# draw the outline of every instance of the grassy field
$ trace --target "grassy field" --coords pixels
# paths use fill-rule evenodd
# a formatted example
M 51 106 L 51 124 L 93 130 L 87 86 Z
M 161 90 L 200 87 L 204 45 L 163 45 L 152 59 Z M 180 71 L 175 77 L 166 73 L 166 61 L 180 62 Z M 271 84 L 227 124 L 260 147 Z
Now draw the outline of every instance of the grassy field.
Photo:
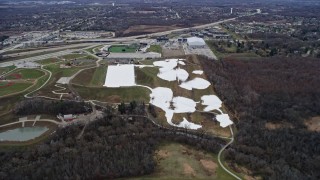
M 77 72 L 77 71 L 81 69 L 81 68 L 76 67 L 68 68 L 60 68 L 60 64 L 50 64 L 52 65 L 45 66 L 45 70 L 46 69 L 50 71 L 54 74 L 58 74 L 62 76 L 60 77 L 67 77 L 71 76 Z
M 206 95 L 215 94 L 211 85 L 209 88 L 201 90 L 191 90 L 191 91 L 181 88 L 177 82 L 176 81 L 170 82 L 161 79 L 156 76 L 159 72 L 159 68 L 155 67 L 145 67 L 143 68 L 136 68 L 135 70 L 136 76 L 136 80 L 137 84 L 145 85 L 153 88 L 158 87 L 167 87 L 173 90 L 174 96 L 181 96 L 190 98 L 196 101 L 200 101 L 201 100 L 201 96 Z M 200 77 L 206 79 L 205 75 L 196 75 L 192 73 L 192 71 L 201 69 L 203 68 L 197 65 L 188 64 L 184 66 L 181 65 L 181 68 L 185 69 L 189 74 L 189 76 L 188 80 L 194 79 L 196 77 Z M 187 61 L 191 62 L 195 64 L 197 64 L 197 60 L 195 59 L 191 59 L 191 58 Z
M 91 55 L 86 55 L 77 59 L 81 60 L 83 59 L 86 60 L 97 60 L 97 58 Z
M 97 52 L 97 50 L 102 48 L 103 47 L 105 46 L 103 45 L 97 45 L 99 46 L 95 46 L 91 48 L 86 49 L 84 50 L 88 51 L 92 53 L 95 53 L 95 49 Z
M 24 90 L 32 85 L 32 83 L 16 83 L 11 86 L 0 88 L 0 97 L 6 95 L 10 94 L 17 93 Z
M 83 71 L 75 77 L 72 81 L 72 83 L 84 86 L 97 87 L 101 87 L 104 85 L 107 68 L 106 66 L 101 66 L 97 68 L 94 68 Z
M 225 172 L 219 165 L 215 154 L 212 154 L 189 146 L 176 143 L 164 143 L 159 146 L 155 154 L 155 158 L 157 162 L 157 165 L 154 173 L 145 176 L 133 178 L 134 179 L 214 179 L 233 180 L 234 178 Z
M 60 59 L 56 58 L 51 58 L 42 60 L 38 61 L 35 61 L 38 63 L 42 65 L 46 65 L 51 63 L 55 63 L 61 61 Z
M 71 60 L 81 58 L 87 56 L 86 54 L 69 54 L 65 55 L 60 57 L 60 58 L 68 60 Z
M 91 80 L 90 83 L 91 86 L 103 86 L 105 82 L 105 78 L 107 70 L 107 67 L 105 66 L 102 66 L 98 67 L 95 71 Z
M 72 81 L 72 83 L 79 85 L 85 86 L 89 86 L 92 79 L 93 75 L 96 70 L 96 68 L 91 68 L 93 69 L 88 69 L 83 71 L 76 76 Z
M 135 68 L 136 78 L 136 80 L 137 84 L 144 85 L 148 86 L 153 88 L 157 86 L 157 79 L 158 79 L 157 75 L 159 72 L 159 68 L 155 67 L 145 67 L 143 68 Z
M 17 74 L 20 75 L 21 75 L 21 79 L 36 79 L 44 75 L 45 73 L 42 71 L 35 69 L 18 69 L 14 71 L 6 76 L 6 79 L 10 79 L 9 80 L 13 79 L 17 79 L 17 77 L 13 75 Z
M 150 48 L 147 49 L 147 52 L 156 52 L 161 54 L 162 53 L 162 49 L 160 45 L 151 45 Z
M 60 68 L 60 65 L 58 64 L 51 64 L 47 66 L 44 68 L 52 72 L 52 76 L 48 83 L 42 89 L 35 93 L 37 94 L 56 98 L 60 96 L 57 96 L 52 94 L 52 91 L 58 89 L 54 86 L 58 80 L 62 77 L 69 77 L 73 75 L 81 69 L 81 68 L 74 67 L 70 68 Z M 43 81 L 47 80 L 45 78 L 41 80 Z
M 141 87 L 133 87 L 113 88 L 108 88 L 100 87 L 102 88 L 96 87 L 97 88 L 91 87 L 86 87 L 75 85 L 73 85 L 73 88 L 79 93 L 81 97 L 87 100 L 91 99 L 100 101 L 113 103 L 130 102 L 134 100 L 137 101 L 149 102 L 149 96 L 150 92 L 148 89 Z
M 119 53 L 125 53 L 136 52 L 137 48 L 132 46 L 131 48 L 131 46 L 123 45 L 114 45 L 110 47 L 108 51 L 110 52 Z
M 12 70 L 16 68 L 16 66 L 10 66 L 6 67 L 0 67 L 0 75 Z

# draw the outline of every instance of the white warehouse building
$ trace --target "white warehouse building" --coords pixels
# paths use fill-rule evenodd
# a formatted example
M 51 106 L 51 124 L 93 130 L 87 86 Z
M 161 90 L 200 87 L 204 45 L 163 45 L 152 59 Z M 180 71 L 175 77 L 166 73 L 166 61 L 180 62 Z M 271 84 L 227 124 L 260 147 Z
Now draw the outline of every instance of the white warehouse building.
M 189 37 L 191 38 L 187 38 L 187 43 L 189 47 L 194 48 L 204 48 L 206 45 L 205 41 L 201 38 L 195 37 Z

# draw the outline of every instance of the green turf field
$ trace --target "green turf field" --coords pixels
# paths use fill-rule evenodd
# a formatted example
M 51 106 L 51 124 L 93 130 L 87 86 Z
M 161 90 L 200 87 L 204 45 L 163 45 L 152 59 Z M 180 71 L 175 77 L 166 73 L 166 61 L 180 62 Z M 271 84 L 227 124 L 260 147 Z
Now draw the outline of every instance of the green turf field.
M 97 68 L 93 75 L 92 79 L 91 80 L 90 85 L 95 86 L 103 86 L 105 81 L 106 71 L 107 73 L 107 67 L 102 66 L 98 68 Z
M 50 64 L 52 65 L 45 66 L 45 70 L 46 69 L 50 71 L 54 74 L 60 74 L 60 77 L 69 77 L 71 76 L 81 69 L 81 68 L 76 67 L 66 68 L 60 68 L 60 64 Z
M 67 60 L 79 59 L 79 58 L 87 56 L 87 54 L 68 54 L 60 57 Z
M 17 83 L 15 84 L 11 85 L 13 86 L 4 87 L 0 88 L 0 97 L 6 95 L 19 92 L 24 90 L 32 85 L 31 83 Z
M 0 75 L 4 73 L 8 73 L 7 72 L 16 68 L 16 66 L 9 66 L 5 67 L 0 67 Z
M 151 45 L 150 48 L 147 49 L 147 52 L 154 52 L 162 54 L 160 53 L 162 53 L 162 49 L 160 45 Z
M 149 97 L 150 92 L 147 88 L 141 87 L 133 87 L 113 88 L 103 88 L 105 87 L 97 88 L 92 88 L 74 85 L 73 84 L 73 88 L 79 93 L 82 98 L 89 100 L 89 99 L 94 100 L 98 100 L 98 101 L 114 103 L 129 102 L 134 101 L 132 100 L 138 101 L 149 102 Z
M 42 65 L 45 65 L 58 62 L 59 61 L 61 60 L 57 58 L 50 58 L 48 59 L 41 60 L 39 61 L 35 61 L 38 63 Z
M 217 179 L 230 180 L 235 179 L 222 169 L 218 163 L 217 159 L 215 154 L 200 150 L 196 148 L 181 144 L 167 142 L 160 145 L 157 149 L 155 155 L 155 159 L 157 163 L 154 172 L 149 175 L 139 177 L 131 178 L 134 179 L 183 179 L 210 179 L 214 180 Z
M 133 46 L 121 45 L 113 45 L 115 46 L 111 46 L 108 50 L 109 52 L 120 53 L 129 53 L 136 52 L 137 48 L 138 47 L 131 45 Z
M 44 75 L 45 73 L 42 71 L 35 69 L 18 69 L 14 71 L 6 76 L 6 79 L 20 79 L 15 75 L 21 76 L 21 79 L 36 79 Z

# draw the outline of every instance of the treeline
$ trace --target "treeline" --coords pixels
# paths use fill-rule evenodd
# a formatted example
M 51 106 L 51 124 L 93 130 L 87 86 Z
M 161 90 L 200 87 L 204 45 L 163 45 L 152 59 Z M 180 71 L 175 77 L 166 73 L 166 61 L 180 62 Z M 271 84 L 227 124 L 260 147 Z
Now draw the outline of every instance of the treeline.
M 79 137 L 84 126 L 78 125 L 74 125 L 59 129 L 54 135 L 43 143 L 23 150 L 0 151 L 0 179 L 82 179 L 110 179 L 122 177 L 127 177 L 143 175 L 152 173 L 156 165 L 154 158 L 154 153 L 157 146 L 160 142 L 178 142 L 188 144 L 212 152 L 217 153 L 225 143 L 223 140 L 188 130 L 164 129 L 155 125 L 147 119 L 142 116 L 126 117 L 126 115 L 109 114 L 105 113 L 104 117 L 91 123 L 86 126 L 83 135 Z
M 304 123 L 305 120 L 311 117 L 320 115 L 320 61 L 313 59 L 266 58 L 249 61 L 242 61 L 230 59 L 225 59 L 221 61 L 214 61 L 201 57 L 201 62 L 206 74 L 214 86 L 215 90 L 226 106 L 232 115 L 238 129 L 235 139 L 235 143 L 226 151 L 225 158 L 230 161 L 242 166 L 249 168 L 255 175 L 259 175 L 266 179 L 320 179 L 320 133 L 308 131 Z M 266 123 L 273 123 L 282 124 L 282 127 L 274 129 L 266 129 Z
M 87 113 L 92 111 L 90 104 L 83 102 L 79 102 L 64 100 L 59 101 L 55 100 L 48 100 L 37 98 L 33 99 L 30 99 L 24 100 L 16 104 L 13 110 L 15 114 L 20 115 L 41 114 L 46 114 L 57 115 L 61 113 L 62 114 L 74 114 Z

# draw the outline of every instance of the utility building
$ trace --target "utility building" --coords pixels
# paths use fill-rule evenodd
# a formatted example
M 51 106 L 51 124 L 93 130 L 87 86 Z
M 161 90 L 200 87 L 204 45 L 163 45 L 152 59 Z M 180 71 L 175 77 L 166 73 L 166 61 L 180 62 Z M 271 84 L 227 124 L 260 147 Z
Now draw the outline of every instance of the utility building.
M 204 48 L 206 44 L 204 40 L 202 38 L 194 37 L 190 37 L 192 38 L 188 38 L 187 41 L 188 46 L 192 48 Z

